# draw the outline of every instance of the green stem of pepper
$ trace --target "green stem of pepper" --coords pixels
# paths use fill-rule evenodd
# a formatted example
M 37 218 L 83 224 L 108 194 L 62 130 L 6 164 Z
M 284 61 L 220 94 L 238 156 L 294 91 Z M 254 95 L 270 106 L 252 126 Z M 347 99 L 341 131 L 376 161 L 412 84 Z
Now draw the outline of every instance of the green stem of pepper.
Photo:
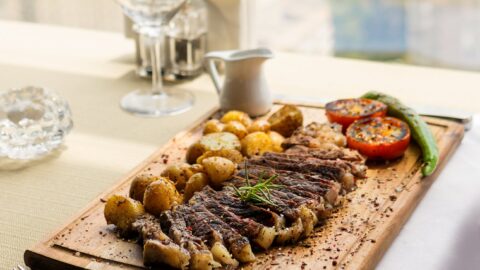
M 435 139 L 431 131 L 425 121 L 412 109 L 404 105 L 397 99 L 391 96 L 379 92 L 371 91 L 363 95 L 362 98 L 377 100 L 384 103 L 388 106 L 388 114 L 401 119 L 407 123 L 410 127 L 413 139 L 415 140 L 422 150 L 422 156 L 424 164 L 422 171 L 423 176 L 427 176 L 433 173 L 438 165 L 439 157 L 439 150 Z

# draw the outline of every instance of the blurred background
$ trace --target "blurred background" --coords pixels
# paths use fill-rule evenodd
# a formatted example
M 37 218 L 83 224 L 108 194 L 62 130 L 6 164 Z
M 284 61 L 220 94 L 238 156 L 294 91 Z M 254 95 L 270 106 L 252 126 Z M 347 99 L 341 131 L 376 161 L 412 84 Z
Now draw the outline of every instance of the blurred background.
M 383 61 L 392 61 L 415 65 L 420 65 L 469 70 L 480 70 L 480 0 L 294 0 L 229 0 L 223 3 L 240 2 L 247 7 L 244 15 L 239 22 L 248 26 L 243 38 L 248 40 L 245 46 L 267 46 L 275 50 L 279 50 Z M 34 22 L 107 31 L 124 32 L 126 28 L 121 11 L 113 0 L 0 0 L 0 19 Z M 226 0 L 208 0 L 207 2 L 217 2 Z

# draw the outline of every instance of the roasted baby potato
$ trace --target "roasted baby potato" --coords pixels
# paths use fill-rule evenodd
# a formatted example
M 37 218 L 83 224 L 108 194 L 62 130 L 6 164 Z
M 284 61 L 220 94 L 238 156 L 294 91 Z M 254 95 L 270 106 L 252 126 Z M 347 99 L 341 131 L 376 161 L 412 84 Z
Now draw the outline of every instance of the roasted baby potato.
M 248 133 L 251 133 L 259 131 L 260 132 L 264 132 L 266 133 L 271 130 L 270 129 L 271 125 L 270 124 L 267 120 L 263 119 L 258 119 L 253 122 L 248 129 Z
M 212 119 L 206 122 L 204 127 L 203 134 L 207 134 L 221 132 L 223 131 L 225 125 L 218 120 L 216 119 Z
M 194 164 L 190 166 L 190 169 L 193 174 L 201 172 L 205 172 L 204 171 L 203 165 L 199 164 Z
M 189 147 L 187 150 L 186 157 L 186 161 L 190 164 L 194 164 L 198 158 L 199 157 L 203 154 L 204 151 L 203 148 L 199 142 L 197 142 L 193 144 L 189 146 Z M 211 133 L 214 134 L 216 133 Z
M 158 177 L 143 174 L 135 177 L 130 186 L 129 195 L 129 197 L 140 202 L 143 202 L 143 198 L 145 191 L 146 187 L 153 182 L 158 180 Z
M 175 183 L 175 187 L 179 190 L 183 190 L 187 181 L 193 174 L 191 167 L 189 164 L 184 163 L 182 164 L 177 164 L 168 166 L 162 173 L 161 176 L 167 177 L 169 179 Z
M 192 144 L 189 148 L 187 152 L 186 158 L 188 163 L 194 164 L 200 156 L 204 153 L 208 151 L 215 151 L 225 149 L 229 149 L 240 150 L 241 148 L 240 140 L 234 134 L 227 132 L 220 132 L 218 133 L 212 133 L 205 135 L 196 143 Z
M 240 150 L 241 148 L 240 142 L 238 138 L 234 134 L 226 132 L 221 132 L 219 133 L 213 133 L 206 135 L 201 138 L 199 142 L 202 147 L 204 151 L 202 152 L 211 151 L 225 149 L 231 149 Z
M 114 224 L 123 235 L 128 234 L 132 229 L 132 225 L 135 220 L 145 213 L 144 207 L 139 201 L 119 195 L 112 195 L 107 201 L 105 205 L 104 212 L 104 216 L 108 224 Z
M 268 134 L 272 142 L 272 151 L 275 152 L 283 152 L 284 148 L 283 150 L 282 144 L 285 139 L 282 135 L 277 132 L 273 131 L 270 131 L 266 134 Z
M 249 134 L 241 140 L 242 150 L 243 155 L 250 157 L 257 155 L 261 155 L 266 152 L 272 151 L 272 141 L 269 135 L 263 132 L 254 132 Z
M 182 200 L 180 195 L 175 187 L 174 183 L 167 178 L 161 176 L 158 180 L 150 184 L 146 189 L 144 195 L 143 202 L 145 210 L 153 215 L 158 216 L 162 212 L 166 210 L 171 209 L 173 205 L 179 204 Z
M 241 123 L 247 128 L 251 125 L 252 121 L 248 114 L 244 112 L 240 111 L 232 110 L 224 114 L 222 118 L 219 120 L 223 123 L 227 123 L 233 121 L 237 121 Z
M 297 107 L 293 105 L 284 105 L 283 107 L 269 117 L 268 121 L 271 125 L 271 130 L 275 131 L 279 133 L 285 137 L 290 137 L 295 130 L 299 127 L 303 125 L 303 115 L 301 111 Z
M 210 157 L 206 158 L 202 161 L 202 165 L 204 166 L 206 174 L 207 174 L 211 184 L 215 187 L 219 187 L 221 183 L 222 183 L 232 177 L 234 173 L 236 168 L 235 164 L 231 161 L 225 158 L 221 157 Z
M 196 160 L 198 164 L 202 164 L 203 159 L 214 156 L 223 157 L 228 159 L 233 162 L 237 164 L 243 161 L 243 157 L 240 151 L 232 149 L 220 149 L 222 150 L 208 151 L 206 152 Z
M 196 191 L 200 191 L 201 190 L 206 186 L 208 185 L 209 180 L 207 174 L 202 172 L 198 172 L 191 176 L 186 185 L 184 193 L 184 201 L 188 201 L 193 195 Z
M 225 132 L 229 132 L 235 135 L 240 139 L 241 139 L 247 135 L 248 133 L 247 129 L 243 124 L 238 121 L 231 121 L 226 124 L 223 130 Z

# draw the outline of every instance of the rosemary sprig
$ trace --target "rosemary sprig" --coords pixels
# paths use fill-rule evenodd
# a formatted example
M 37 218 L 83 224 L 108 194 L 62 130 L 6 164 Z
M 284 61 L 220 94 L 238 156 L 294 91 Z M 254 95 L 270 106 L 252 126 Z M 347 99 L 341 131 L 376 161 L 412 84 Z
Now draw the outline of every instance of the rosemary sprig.
M 283 187 L 284 186 L 272 183 L 272 181 L 276 179 L 279 175 L 273 175 L 266 179 L 265 180 L 263 172 L 259 177 L 257 183 L 254 185 L 251 184 L 249 177 L 247 162 L 245 160 L 245 173 L 246 185 L 238 188 L 234 186 L 233 187 L 237 195 L 242 201 L 249 202 L 256 204 L 266 204 L 275 206 L 277 204 L 272 200 L 270 190 Z

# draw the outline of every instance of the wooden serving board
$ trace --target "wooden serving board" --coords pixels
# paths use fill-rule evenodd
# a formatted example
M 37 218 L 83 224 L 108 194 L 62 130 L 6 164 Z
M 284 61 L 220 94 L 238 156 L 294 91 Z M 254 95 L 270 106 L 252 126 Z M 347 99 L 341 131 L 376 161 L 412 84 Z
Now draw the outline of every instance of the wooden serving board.
M 419 148 L 412 143 L 403 158 L 388 164 L 369 164 L 368 179 L 359 181 L 357 190 L 348 194 L 342 207 L 307 239 L 291 246 L 274 248 L 265 253 L 258 254 L 256 263 L 242 266 L 247 269 L 373 269 L 400 230 L 463 138 L 464 129 L 462 125 L 449 121 L 433 118 L 426 118 L 438 142 L 440 153 L 440 165 L 436 172 L 428 178 L 421 178 L 421 160 Z M 108 191 L 97 198 L 75 217 L 40 243 L 25 252 L 24 258 L 27 265 L 34 269 L 143 269 L 142 251 L 139 245 L 119 239 L 114 235 L 112 226 L 107 226 L 103 216 L 104 202 L 112 194 L 127 194 L 130 183 L 134 176 L 140 173 L 159 174 L 166 165 L 183 161 L 187 147 L 200 138 L 204 122 L 209 118 L 219 116 L 215 109 L 195 123 L 192 128 L 180 133 L 122 179 Z M 302 104 L 297 106 L 302 109 L 306 123 L 313 121 L 326 122 L 323 109 L 319 106 Z M 278 103 L 273 111 L 279 107 Z

